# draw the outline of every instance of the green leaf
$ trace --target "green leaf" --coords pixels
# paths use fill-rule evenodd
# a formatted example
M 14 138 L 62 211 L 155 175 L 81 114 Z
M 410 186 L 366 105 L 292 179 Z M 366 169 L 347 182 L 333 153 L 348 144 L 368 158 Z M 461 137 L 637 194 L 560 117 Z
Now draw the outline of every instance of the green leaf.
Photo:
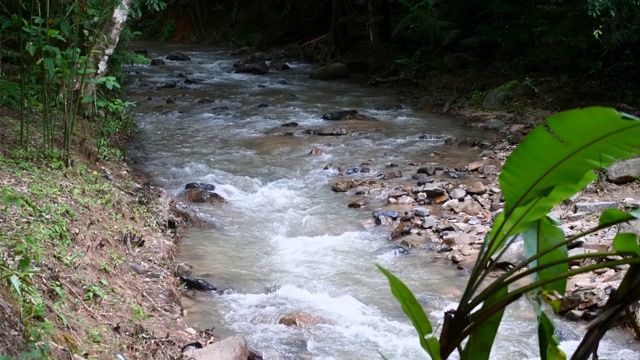
M 623 253 L 632 253 L 640 257 L 640 247 L 638 246 L 637 237 L 635 234 L 629 233 L 620 233 L 615 236 L 613 242 L 613 246 L 616 251 Z
M 13 274 L 14 275 L 9 276 L 8 280 L 13 287 L 16 292 L 19 296 L 22 296 L 21 289 L 21 285 L 22 285 L 21 281 L 17 275 Z
M 440 360 L 440 352 L 438 340 L 432 337 L 428 339 L 425 337 L 433 331 L 432 327 L 422 307 L 413 294 L 404 283 L 387 270 L 380 265 L 376 265 L 381 272 L 386 276 L 390 284 L 392 293 L 396 299 L 400 302 L 403 310 L 412 322 L 415 329 L 417 330 L 422 348 L 430 355 L 433 360 Z
M 505 201 L 504 216 L 493 226 L 491 238 L 496 244 L 491 244 L 490 252 L 494 252 L 501 247 L 509 236 L 516 234 L 550 211 L 552 207 L 583 188 L 595 177 L 591 170 L 595 167 L 607 167 L 616 160 L 631 157 L 639 152 L 637 139 L 640 138 L 640 122 L 624 118 L 621 114 L 612 108 L 592 107 L 562 112 L 548 118 L 545 126 L 539 125 L 524 139 L 508 158 L 501 172 L 499 179 Z
M 490 355 L 493 343 L 495 339 L 505 308 L 501 307 L 498 311 L 478 326 L 470 335 L 469 340 L 463 350 L 461 356 L 461 360 L 488 360 Z M 507 287 L 501 287 L 484 302 L 481 310 L 490 308 L 508 294 Z
M 628 221 L 640 218 L 640 209 L 638 209 L 628 212 L 621 211 L 617 209 L 607 209 L 601 214 L 599 222 L 599 226 L 603 227 L 607 227 Z
M 552 223 L 549 219 L 545 217 L 535 222 L 523 233 L 524 241 L 524 245 L 526 256 L 530 258 L 556 245 L 565 241 L 564 232 L 560 228 Z M 567 259 L 567 247 L 564 245 L 537 259 L 530 262 L 529 268 L 533 268 L 561 260 Z M 568 270 L 568 263 L 566 262 L 540 270 L 531 274 L 531 281 L 534 282 L 567 272 Z M 563 296 L 566 289 L 566 278 L 554 282 L 543 286 L 542 289 L 549 291 L 556 291 Z
M 541 296 L 539 291 L 528 293 L 526 296 L 528 300 L 532 305 L 537 316 L 538 322 L 538 331 L 539 345 L 541 360 L 566 360 L 566 355 L 560 348 L 558 339 L 554 334 L 555 326 L 552 321 L 541 308 Z

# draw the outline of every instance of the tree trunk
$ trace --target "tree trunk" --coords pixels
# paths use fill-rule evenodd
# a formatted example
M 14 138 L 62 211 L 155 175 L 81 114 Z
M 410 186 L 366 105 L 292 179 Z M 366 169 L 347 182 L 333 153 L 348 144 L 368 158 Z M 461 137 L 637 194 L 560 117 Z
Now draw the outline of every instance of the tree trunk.
M 384 66 L 384 59 L 382 47 L 389 40 L 389 27 L 390 23 L 389 8 L 389 4 L 388 0 L 368 0 L 368 23 L 367 25 L 369 34 L 370 46 L 370 72 Z
M 339 54 L 340 50 L 341 42 L 344 38 L 346 34 L 346 27 L 344 23 L 343 24 L 345 14 L 343 0 L 332 0 L 332 11 L 330 23 L 329 38 L 329 44 L 328 61 L 336 58 Z

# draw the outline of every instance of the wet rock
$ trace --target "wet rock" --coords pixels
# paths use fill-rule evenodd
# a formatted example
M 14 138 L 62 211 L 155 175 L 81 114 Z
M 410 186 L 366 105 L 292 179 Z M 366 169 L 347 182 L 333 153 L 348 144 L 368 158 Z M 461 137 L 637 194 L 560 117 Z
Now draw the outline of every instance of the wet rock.
M 607 177 L 610 182 L 618 184 L 621 184 L 633 181 L 640 178 L 640 158 L 635 158 L 633 159 L 625 160 L 617 162 L 611 165 L 607 170 Z
M 399 245 L 401 245 L 405 247 L 410 249 L 415 248 L 420 248 L 426 246 L 429 242 L 430 241 L 428 237 L 416 235 L 410 235 L 404 238 L 403 238 Z
M 495 176 L 497 175 L 499 171 L 497 167 L 494 165 L 486 165 L 480 169 L 483 174 L 488 175 Z
M 377 211 L 373 211 L 372 215 L 374 218 L 387 217 L 392 219 L 393 220 L 397 220 L 399 216 L 399 215 L 398 211 L 392 210 L 375 210 Z
M 478 181 L 467 186 L 466 191 L 467 193 L 480 195 L 485 194 L 487 190 L 485 185 L 482 182 Z
M 306 312 L 299 311 L 301 312 L 294 312 L 282 315 L 279 319 L 278 323 L 286 326 L 295 327 L 303 327 L 305 328 L 314 326 L 322 323 L 326 323 L 325 321 Z
M 570 320 L 577 321 L 581 319 L 584 316 L 585 312 L 584 310 L 578 310 L 574 309 L 569 311 L 565 314 L 565 317 Z
M 381 178 L 384 180 L 394 179 L 398 179 L 403 177 L 403 175 L 402 171 L 398 170 L 397 171 L 385 173 Z
M 298 123 L 296 122 L 288 122 L 283 124 L 282 123 L 281 127 L 297 127 L 298 125 Z
M 494 110 L 499 110 L 503 108 L 517 97 L 523 93 L 525 89 L 523 85 L 518 81 L 514 80 L 506 83 L 498 87 L 493 89 L 487 93 L 483 101 L 482 107 L 485 109 Z M 504 127 L 503 125 L 498 128 Z
M 318 135 L 325 136 L 338 136 L 347 135 L 347 130 L 343 128 L 323 128 L 319 130 L 318 130 L 316 134 Z
M 350 73 L 349 68 L 345 64 L 339 63 L 333 63 L 318 68 L 311 72 L 312 73 L 308 76 L 312 79 L 321 80 L 325 80 L 340 79 L 349 77 Z
M 216 291 L 217 287 L 203 279 L 194 277 L 185 276 L 181 276 L 180 281 L 184 284 L 185 288 L 197 290 L 212 291 Z
M 347 169 L 345 173 L 347 175 L 351 175 L 356 174 L 361 172 L 361 168 L 356 166 L 357 167 L 352 167 Z
M 281 71 L 290 70 L 291 68 L 285 61 L 281 60 L 274 60 L 270 62 L 269 67 L 271 69 L 277 71 Z
M 192 348 L 184 352 L 184 357 L 195 360 L 209 360 L 213 359 L 220 360 L 248 360 L 251 354 L 247 347 L 245 339 L 239 335 L 237 335 L 211 344 L 203 348 L 196 349 Z
M 526 260 L 527 258 L 524 248 L 524 241 L 517 241 L 512 243 L 511 243 L 509 247 L 499 259 L 494 258 L 493 256 L 492 260 L 495 261 L 512 264 L 517 264 Z M 502 251 L 498 251 L 496 254 L 500 253 Z
M 396 203 L 402 205 L 411 205 L 415 203 L 415 199 L 413 199 L 413 197 L 406 195 L 404 195 L 396 199 Z
M 165 61 L 163 59 L 157 58 L 151 60 L 150 65 L 155 66 L 165 65 Z
M 416 172 L 416 173 L 421 174 L 425 174 L 431 176 L 432 176 L 435 174 L 436 170 L 434 166 L 432 165 L 428 165 L 424 167 L 420 167 Z
M 226 204 L 227 202 L 225 198 L 214 192 L 200 187 L 192 187 L 181 192 L 177 197 L 178 200 L 187 201 L 194 203 Z
M 241 61 L 237 61 L 233 63 L 235 73 L 245 73 L 259 75 L 263 75 L 269 73 L 269 68 L 266 64 L 264 54 L 258 52 L 251 55 L 245 59 Z
M 326 151 L 324 149 L 320 148 L 313 148 L 309 153 L 309 154 L 314 155 L 321 155 L 326 153 Z
M 192 182 L 194 183 L 187 183 L 184 188 L 185 190 L 197 188 L 202 189 L 209 191 L 214 191 L 215 189 L 215 185 L 206 183 Z
M 411 233 L 412 225 L 407 223 L 402 223 L 398 224 L 389 237 L 389 240 L 395 240 L 403 236 L 408 235 Z
M 340 181 L 333 184 L 332 187 L 332 191 L 337 192 L 345 192 L 352 188 L 356 186 L 355 182 L 352 180 L 343 180 L 345 181 Z
M 178 51 L 174 51 L 166 55 L 165 59 L 175 61 L 188 61 L 192 59 L 189 56 L 182 52 Z
M 618 204 L 617 202 L 579 202 L 575 204 L 575 212 L 578 213 L 601 212 L 607 209 L 617 208 Z
M 174 272 L 174 276 L 179 278 L 182 277 L 193 277 L 194 275 L 192 268 L 193 269 L 192 265 L 189 264 L 185 262 L 182 262 L 177 264 L 175 269 Z
M 256 106 L 259 108 L 264 108 L 269 107 L 269 105 L 265 103 L 261 103 Z
M 321 118 L 324 120 L 336 121 L 337 120 L 345 120 L 349 118 L 351 116 L 357 115 L 359 113 L 355 110 L 345 110 L 343 111 L 338 111 L 322 114 Z
M 564 313 L 574 309 L 583 310 L 595 307 L 602 301 L 606 300 L 606 294 L 604 290 L 600 288 L 596 288 L 592 289 L 584 290 L 581 289 L 574 291 L 570 294 L 562 298 L 561 313 Z
M 354 201 L 349 204 L 348 205 L 349 208 L 359 208 L 364 207 L 367 205 L 367 201 L 364 199 L 359 199 L 355 201 Z

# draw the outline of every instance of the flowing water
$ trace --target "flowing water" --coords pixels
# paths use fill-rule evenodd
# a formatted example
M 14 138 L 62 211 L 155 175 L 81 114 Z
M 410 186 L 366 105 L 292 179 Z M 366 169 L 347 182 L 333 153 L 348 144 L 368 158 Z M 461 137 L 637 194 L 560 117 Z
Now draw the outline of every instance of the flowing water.
M 482 138 L 485 134 L 473 132 L 449 118 L 407 110 L 375 111 L 381 105 L 398 103 L 398 96 L 383 89 L 370 88 L 356 80 L 320 82 L 307 79 L 313 66 L 294 62 L 291 70 L 262 76 L 234 74 L 228 49 L 198 48 L 164 44 L 137 44 L 149 50 L 152 57 L 163 56 L 174 49 L 183 50 L 193 59 L 188 62 L 168 62 L 163 66 L 130 66 L 131 81 L 127 95 L 139 105 L 134 109 L 139 132 L 128 153 L 152 177 L 153 183 L 176 195 L 188 182 L 215 183 L 216 191 L 228 200 L 227 205 L 197 206 L 216 226 L 209 228 L 192 228 L 184 231 L 179 259 L 193 265 L 198 275 L 218 285 L 219 293 L 186 292 L 183 299 L 189 325 L 199 329 L 213 329 L 218 338 L 242 333 L 250 347 L 262 353 L 265 359 L 382 359 L 425 359 L 414 329 L 391 294 L 386 280 L 375 267 L 377 263 L 390 269 L 415 292 L 433 321 L 441 319 L 445 310 L 454 306 L 467 280 L 463 272 L 455 270 L 448 261 L 434 259 L 432 252 L 403 254 L 387 240 L 390 229 L 362 225 L 371 218 L 371 210 L 348 209 L 349 195 L 332 193 L 329 183 L 336 170 L 322 170 L 328 162 L 353 167 L 365 162 L 373 163 L 373 178 L 390 163 L 429 162 L 455 166 L 474 160 L 479 150 L 442 145 L 441 135 Z M 535 320 L 526 303 L 518 302 L 508 311 L 498 336 L 494 359 L 537 359 Z M 615 333 L 600 346 L 601 359 L 640 359 L 640 352 L 624 333 Z M 331 123 L 320 119 L 320 113 L 352 108 L 381 119 L 377 122 Z M 321 324 L 307 328 L 292 328 L 277 323 L 282 314 L 302 311 L 321 319 Z M 569 351 L 576 346 L 584 323 L 557 322 L 564 350 Z M 300 135 L 301 129 L 325 126 L 347 127 L 350 135 L 338 137 Z M 315 146 L 327 150 L 322 156 L 308 154 Z M 196 84 L 183 84 L 184 77 L 203 80 Z M 296 121 L 298 128 L 282 128 L 281 124 Z M 436 135 L 432 140 L 419 139 L 421 134 Z M 285 131 L 294 131 L 296 136 L 278 135 Z M 161 85 L 178 82 L 176 88 Z

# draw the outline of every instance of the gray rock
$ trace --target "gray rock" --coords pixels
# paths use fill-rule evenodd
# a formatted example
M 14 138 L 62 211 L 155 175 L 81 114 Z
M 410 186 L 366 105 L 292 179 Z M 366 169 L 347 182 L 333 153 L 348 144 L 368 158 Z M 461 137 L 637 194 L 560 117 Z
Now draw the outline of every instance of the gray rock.
M 417 207 L 412 210 L 413 214 L 418 217 L 426 217 L 430 215 L 431 211 L 430 209 L 422 207 Z
M 640 240 L 640 220 L 633 220 L 628 222 L 618 225 L 618 233 L 630 233 L 635 234 Z
M 424 218 L 421 224 L 421 227 L 424 229 L 432 228 L 437 225 L 438 221 L 437 218 L 436 218 L 432 216 L 428 216 Z
M 426 174 L 430 176 L 434 175 L 436 171 L 435 167 L 432 165 L 427 165 L 427 166 L 419 168 L 416 172 L 419 174 Z
M 465 197 L 466 196 L 466 192 L 464 189 L 460 188 L 455 188 L 457 189 L 452 190 L 449 195 L 452 199 L 460 199 Z
M 512 242 L 508 249 L 505 252 L 497 261 L 500 262 L 507 262 L 513 264 L 517 264 L 526 260 L 527 258 L 524 248 L 524 241 L 515 241 L 517 242 Z M 502 251 L 498 251 L 497 254 L 498 254 Z M 492 259 L 496 260 L 495 257 Z
M 192 59 L 189 56 L 182 52 L 178 51 L 175 51 L 170 53 L 165 57 L 167 60 L 178 61 L 188 61 Z
M 246 360 L 250 357 L 250 352 L 247 347 L 245 339 L 238 335 L 216 342 L 200 349 L 187 350 L 183 353 L 187 357 L 196 360 Z
M 618 204 L 617 202 L 579 202 L 575 204 L 575 213 L 581 213 L 600 212 L 606 210 L 606 209 L 617 208 Z
M 486 109 L 493 110 L 498 110 L 503 108 L 510 102 L 523 93 L 525 89 L 523 85 L 518 81 L 514 80 L 506 83 L 498 87 L 493 89 L 488 92 L 483 100 L 482 108 Z
M 492 130 L 498 130 L 504 127 L 505 127 L 505 123 L 502 121 L 498 119 L 489 119 L 484 125 L 484 129 L 487 130 L 491 131 Z
M 394 220 L 396 220 L 399 216 L 399 215 L 398 211 L 392 210 L 376 210 L 378 211 L 373 211 L 372 215 L 374 218 L 378 218 L 384 216 L 384 217 L 388 217 Z
M 343 128 L 323 128 L 317 131 L 317 135 L 326 136 L 340 136 L 345 135 L 347 134 L 347 130 Z
M 640 200 L 632 198 L 626 198 L 622 200 L 622 204 L 623 204 L 625 208 L 630 209 L 635 209 L 640 208 Z
M 607 171 L 607 177 L 609 181 L 614 183 L 619 184 L 630 182 L 635 180 L 640 177 L 640 157 L 632 159 L 621 161 L 615 163 L 610 166 Z
M 467 186 L 466 191 L 467 193 L 480 195 L 486 193 L 487 190 L 485 185 L 482 182 L 478 181 Z
M 322 80 L 340 79 L 349 77 L 350 73 L 349 69 L 345 64 L 339 63 L 333 63 L 321 67 L 313 71 L 309 76 L 311 79 Z
M 570 320 L 576 321 L 581 319 L 584 316 L 585 312 L 584 310 L 580 310 L 574 309 L 575 310 L 571 310 L 565 314 L 565 317 Z

